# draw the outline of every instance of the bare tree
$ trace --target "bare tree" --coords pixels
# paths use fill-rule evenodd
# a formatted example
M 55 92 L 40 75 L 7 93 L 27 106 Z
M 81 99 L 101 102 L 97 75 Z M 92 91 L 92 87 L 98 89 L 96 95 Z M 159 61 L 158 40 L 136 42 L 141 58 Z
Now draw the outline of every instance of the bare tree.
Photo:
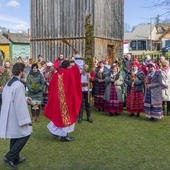
M 157 26 L 161 23 L 168 24 L 170 23 L 170 17 L 169 19 L 170 13 L 170 0 L 156 0 L 152 1 L 153 6 L 152 4 L 151 8 L 161 8 L 165 10 L 166 12 L 162 14 L 157 15 L 157 17 L 155 17 L 155 23 Z
M 129 32 L 130 30 L 130 25 L 126 23 L 124 23 L 124 32 Z
M 153 3 L 153 7 L 159 7 L 169 10 L 167 11 L 169 14 L 170 10 L 170 0 L 154 0 Z
M 0 32 L 4 32 L 7 31 L 7 28 L 0 26 Z

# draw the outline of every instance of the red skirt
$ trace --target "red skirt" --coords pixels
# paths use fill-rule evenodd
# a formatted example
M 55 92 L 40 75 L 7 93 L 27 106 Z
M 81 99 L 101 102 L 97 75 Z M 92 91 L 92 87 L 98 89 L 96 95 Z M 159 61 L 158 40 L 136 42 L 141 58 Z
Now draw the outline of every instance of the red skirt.
M 144 112 L 144 93 L 142 92 L 135 92 L 135 88 L 133 87 L 132 86 L 129 95 L 128 93 L 126 99 L 126 103 L 127 111 L 131 113 L 138 112 Z
M 104 106 L 104 110 L 105 112 L 114 113 L 121 113 L 122 111 L 122 105 L 123 105 L 122 103 L 118 101 L 116 90 L 114 85 L 112 85 L 110 95 L 110 100 L 109 102 L 105 101 Z

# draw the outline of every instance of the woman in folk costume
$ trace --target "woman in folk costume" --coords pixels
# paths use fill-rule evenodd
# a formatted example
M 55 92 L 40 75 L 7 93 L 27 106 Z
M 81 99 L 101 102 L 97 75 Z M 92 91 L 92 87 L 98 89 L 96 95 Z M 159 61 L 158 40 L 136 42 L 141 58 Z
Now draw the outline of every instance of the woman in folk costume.
M 167 105 L 167 114 L 170 114 L 170 73 L 169 62 L 166 60 L 161 63 L 162 67 L 161 69 L 162 77 L 162 82 L 163 86 L 162 93 L 163 101 L 163 105 L 164 107 L 166 103 Z
M 105 100 L 104 109 L 105 112 L 109 112 L 111 117 L 113 115 L 118 115 L 122 112 L 123 99 L 122 98 L 122 86 L 124 81 L 123 78 L 122 74 L 117 65 L 117 64 L 114 63 L 111 68 L 111 69 L 110 73 L 106 76 L 104 80 L 106 88 L 105 87 L 104 100 Z
M 43 98 L 43 95 L 45 83 L 43 75 L 42 75 L 38 69 L 38 65 L 37 64 L 33 64 L 31 68 L 31 70 L 27 77 L 26 84 L 26 85 L 28 89 L 28 96 L 32 98 L 34 100 L 42 102 Z M 32 120 L 33 124 L 36 120 L 36 122 L 39 122 L 40 109 L 40 105 L 39 104 L 38 109 L 34 109 L 34 106 L 31 106 Z
M 54 69 L 53 64 L 52 62 L 48 62 L 47 65 L 46 69 L 42 72 L 45 82 L 45 87 L 44 89 L 43 98 L 42 108 L 43 110 L 48 100 L 48 89 L 50 81 L 52 76 L 56 70 Z
M 146 117 L 147 117 L 152 121 L 156 121 L 158 119 L 162 119 L 163 117 L 162 97 L 162 75 L 160 70 L 156 70 L 156 67 L 154 63 L 150 63 L 148 66 L 149 70 L 148 78 L 146 86 L 145 100 L 144 103 L 144 109 L 146 113 Z
M 99 112 L 101 110 L 104 111 L 104 98 L 103 100 L 105 88 L 104 83 L 104 79 L 106 75 L 106 73 L 107 75 L 109 71 L 107 67 L 104 66 L 104 61 L 100 61 L 99 66 L 96 68 L 95 73 L 95 80 L 94 78 L 95 83 L 93 83 L 94 87 L 93 85 L 94 99 L 94 107 L 98 109 Z
M 140 70 L 139 69 L 140 66 L 139 65 L 137 62 L 133 62 L 135 63 L 132 63 L 132 67 L 131 71 L 128 72 L 124 80 L 127 85 L 127 92 L 126 103 L 127 111 L 131 113 L 130 115 L 131 117 L 134 116 L 135 111 L 136 112 L 138 117 L 140 116 L 140 112 L 144 111 L 143 110 L 144 100 L 144 73 Z

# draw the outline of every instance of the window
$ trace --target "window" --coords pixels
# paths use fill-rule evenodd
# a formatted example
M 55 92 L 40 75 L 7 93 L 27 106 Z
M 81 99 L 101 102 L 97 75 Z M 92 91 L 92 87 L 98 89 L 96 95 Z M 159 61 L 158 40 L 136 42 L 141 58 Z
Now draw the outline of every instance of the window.
M 165 46 L 169 45 L 170 44 L 170 40 L 166 40 L 165 42 Z

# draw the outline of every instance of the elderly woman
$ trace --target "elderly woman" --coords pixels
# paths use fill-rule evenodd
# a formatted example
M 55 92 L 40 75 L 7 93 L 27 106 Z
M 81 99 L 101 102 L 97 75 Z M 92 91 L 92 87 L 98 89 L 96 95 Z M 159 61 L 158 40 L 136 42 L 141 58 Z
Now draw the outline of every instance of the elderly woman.
M 162 97 L 162 75 L 160 70 L 156 70 L 156 65 L 153 63 L 149 63 L 151 64 L 148 64 L 149 71 L 148 78 L 146 86 L 145 100 L 144 103 L 144 109 L 146 113 L 146 117 L 147 117 L 152 121 L 156 121 L 158 119 L 162 119 L 163 117 Z
M 128 72 L 125 78 L 125 82 L 127 85 L 127 92 L 126 103 L 127 111 L 131 113 L 130 116 L 130 117 L 134 116 L 135 111 L 136 112 L 138 117 L 140 116 L 140 112 L 144 111 L 143 110 L 144 100 L 144 73 L 140 70 L 139 69 L 140 66 L 139 65 L 137 62 L 133 62 L 135 63 L 132 63 L 132 67 L 131 71 Z
M 165 106 L 166 103 L 167 105 L 167 115 L 170 114 L 169 111 L 170 113 L 170 75 L 169 62 L 166 60 L 165 60 L 161 63 L 162 65 L 161 71 L 162 77 L 162 82 L 163 86 L 162 91 L 163 102 L 163 106 Z
M 32 98 L 33 100 L 40 101 L 42 102 L 43 98 L 43 94 L 44 88 L 45 83 L 43 75 L 41 74 L 38 68 L 38 65 L 36 64 L 32 64 L 31 70 L 27 77 L 26 84 L 26 85 L 28 89 L 28 96 Z M 32 119 L 33 124 L 36 120 L 36 122 L 39 122 L 40 108 L 40 106 L 38 106 L 38 109 L 34 109 L 32 105 L 31 107 Z
M 104 61 L 100 61 L 99 65 L 95 70 L 95 78 L 93 79 L 93 83 L 94 87 L 93 85 L 94 97 L 94 107 L 98 109 L 99 112 L 100 110 L 104 111 L 104 99 L 103 99 L 105 88 L 104 83 L 104 79 L 106 75 L 107 73 L 108 75 L 108 69 L 109 68 L 105 67 L 105 65 Z
M 104 80 L 106 88 L 105 87 L 104 100 L 105 100 L 104 109 L 105 112 L 109 112 L 110 116 L 114 115 L 118 116 L 117 115 L 122 112 L 123 99 L 122 98 L 122 85 L 124 81 L 122 75 L 122 73 L 120 72 L 118 67 L 117 64 L 113 64 L 111 68 L 111 69 L 110 73 L 106 76 Z
M 44 78 L 45 82 L 45 87 L 43 95 L 43 99 L 42 108 L 43 110 L 48 101 L 48 92 L 49 88 L 48 90 L 50 82 L 50 81 L 55 71 L 55 69 L 53 67 L 53 63 L 52 62 L 48 62 L 47 64 L 46 62 L 46 66 L 42 72 L 40 71 Z

